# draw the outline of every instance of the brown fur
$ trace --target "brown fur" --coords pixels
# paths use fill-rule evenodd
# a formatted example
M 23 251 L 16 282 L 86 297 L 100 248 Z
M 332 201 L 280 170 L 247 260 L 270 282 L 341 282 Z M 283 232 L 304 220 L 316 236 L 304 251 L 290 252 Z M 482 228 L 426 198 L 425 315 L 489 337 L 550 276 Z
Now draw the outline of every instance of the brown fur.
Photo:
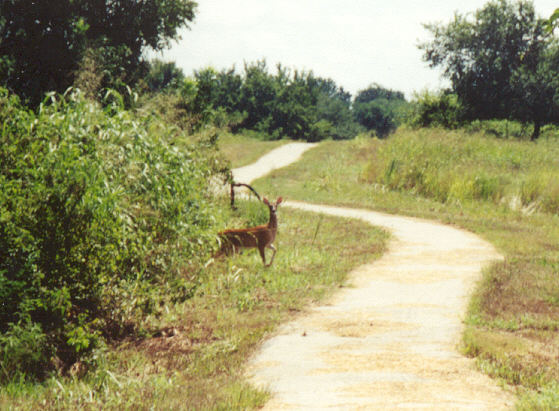
M 221 247 L 217 254 L 220 255 L 224 253 L 228 255 L 237 252 L 243 248 L 258 248 L 260 255 L 265 266 L 270 266 L 273 262 L 276 252 L 276 248 L 271 244 L 274 242 L 277 232 L 277 214 L 276 216 L 277 207 L 283 200 L 279 196 L 275 204 L 271 204 L 265 197 L 263 201 L 269 207 L 270 213 L 270 218 L 268 224 L 254 227 L 238 229 L 230 229 L 219 233 L 221 241 Z M 273 249 L 273 254 L 270 263 L 266 264 L 265 248 Z

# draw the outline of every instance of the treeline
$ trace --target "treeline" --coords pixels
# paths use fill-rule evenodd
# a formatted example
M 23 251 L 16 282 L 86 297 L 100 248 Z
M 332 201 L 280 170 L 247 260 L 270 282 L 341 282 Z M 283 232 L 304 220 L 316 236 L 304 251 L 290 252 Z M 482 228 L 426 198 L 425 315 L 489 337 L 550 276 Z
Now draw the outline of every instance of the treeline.
M 265 61 L 245 63 L 243 72 L 239 73 L 235 68 L 218 71 L 212 68 L 206 68 L 195 71 L 193 77 L 189 78 L 172 62 L 154 61 L 144 82 L 151 92 L 177 93 L 182 99 L 182 103 L 188 113 L 199 121 L 210 122 L 229 127 L 233 132 L 255 132 L 268 139 L 290 138 L 317 141 L 325 139 L 351 139 L 361 132 L 372 131 L 381 138 L 393 131 L 402 120 L 404 112 L 408 106 L 403 93 L 386 89 L 375 84 L 359 92 L 355 98 L 332 80 L 316 76 L 311 72 L 288 69 L 280 64 L 276 66 L 275 73 L 271 73 Z
M 495 119 L 515 121 L 532 124 L 531 140 L 538 139 L 543 125 L 559 123 L 559 41 L 553 33 L 554 22 L 537 16 L 532 1 L 493 0 L 471 15 L 456 14 L 454 20 L 447 24 L 425 24 L 426 29 L 431 32 L 432 39 L 420 45 L 425 60 L 433 67 L 441 67 L 445 76 L 450 80 L 451 88 L 439 93 L 425 93 L 418 98 L 416 115 L 414 121 L 419 127 L 433 124 L 451 128 L 461 127 L 474 121 Z

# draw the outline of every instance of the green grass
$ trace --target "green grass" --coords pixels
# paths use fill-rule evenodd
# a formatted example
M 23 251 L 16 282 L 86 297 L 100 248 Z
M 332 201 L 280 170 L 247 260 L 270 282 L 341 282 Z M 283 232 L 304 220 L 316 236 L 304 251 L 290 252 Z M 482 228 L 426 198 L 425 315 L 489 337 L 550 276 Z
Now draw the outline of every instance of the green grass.
M 223 132 L 219 135 L 218 143 L 220 150 L 231 163 L 233 168 L 241 167 L 253 163 L 263 155 L 273 149 L 290 142 L 289 140 L 279 140 L 267 141 L 259 140 L 240 134 L 234 134 Z
M 191 298 L 184 302 L 168 302 L 155 314 L 145 319 L 146 337 L 132 339 L 107 348 L 104 362 L 100 367 L 81 378 L 53 377 L 41 384 L 15 382 L 0 389 L 0 409 L 163 409 L 254 409 L 264 405 L 268 394 L 244 383 L 243 372 L 247 359 L 274 328 L 311 302 L 325 298 L 337 287 L 342 286 L 347 273 L 353 268 L 381 256 L 387 237 L 386 233 L 358 222 L 295 211 L 279 206 L 278 253 L 272 267 L 264 268 L 257 251 L 252 250 L 230 258 L 223 258 L 209 263 Z M 232 226 L 262 223 L 267 217 L 267 210 L 262 204 L 239 201 L 239 210 L 230 219 Z M 322 235 L 315 237 L 318 224 Z M 222 199 L 222 207 L 227 207 L 227 199 Z M 343 241 L 346 247 L 337 247 Z M 252 216 L 247 223 L 246 215 Z
M 486 270 L 471 299 L 462 347 L 466 354 L 477 358 L 482 370 L 517 387 L 520 398 L 519 407 L 532 403 L 551 404 L 558 408 L 559 351 L 559 218 L 554 207 L 546 207 L 546 200 L 559 201 L 553 190 L 559 179 L 559 141 L 543 140 L 536 143 L 498 140 L 492 137 L 456 132 L 449 133 L 438 130 L 400 131 L 387 140 L 360 139 L 344 142 L 326 142 L 306 153 L 300 162 L 255 182 L 256 189 L 267 187 L 274 194 L 295 200 L 360 207 L 436 220 L 468 229 L 493 243 L 505 257 L 505 261 L 494 264 Z M 539 181 L 545 182 L 544 187 L 518 204 L 510 199 L 522 195 L 522 188 Z M 484 180 L 490 182 L 489 189 L 476 191 L 474 182 Z

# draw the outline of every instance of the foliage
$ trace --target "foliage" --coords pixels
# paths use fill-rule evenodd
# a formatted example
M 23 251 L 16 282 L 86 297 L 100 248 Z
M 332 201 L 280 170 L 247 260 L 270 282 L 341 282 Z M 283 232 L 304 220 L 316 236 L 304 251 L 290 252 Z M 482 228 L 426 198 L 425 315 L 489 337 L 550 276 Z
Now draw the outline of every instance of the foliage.
M 325 80 L 318 98 L 317 105 L 317 112 L 320 119 L 316 126 L 321 126 L 327 128 L 322 132 L 318 132 L 319 135 L 325 135 L 335 140 L 351 139 L 364 130 L 354 119 L 351 104 L 351 98 L 349 94 L 340 89 L 330 80 Z
M 464 125 L 463 129 L 469 133 L 481 133 L 489 136 L 493 136 L 504 139 L 514 138 L 520 140 L 525 139 L 531 134 L 531 127 L 525 123 L 517 121 L 501 120 L 474 120 Z M 542 135 L 549 137 L 554 134 L 547 131 L 553 127 L 547 126 Z
M 22 107 L 17 98 L 2 90 L 0 94 L 0 257 L 0 359 L 2 363 L 0 380 L 6 381 L 18 373 L 40 377 L 54 368 L 64 371 L 74 362 L 85 359 L 101 344 L 102 339 L 119 337 L 137 328 L 139 315 L 157 311 L 157 301 L 188 298 L 196 284 L 196 271 L 211 248 L 215 218 L 207 193 L 208 181 L 219 167 L 211 153 L 213 141 L 204 139 L 197 143 L 189 142 L 177 129 L 152 116 L 138 117 L 122 108 L 122 98 L 113 92 L 113 102 L 103 110 L 74 92 L 64 96 L 53 95 L 39 107 L 37 115 Z
M 351 96 L 331 80 L 317 77 L 311 72 L 292 71 L 278 64 L 275 76 L 269 73 L 266 62 L 262 60 L 244 65 L 244 74 L 238 74 L 234 68 L 219 72 L 212 68 L 206 68 L 195 72 L 195 78 L 198 90 L 193 105 L 193 110 L 205 118 L 215 121 L 223 117 L 233 131 L 248 130 L 266 134 L 272 139 L 278 139 L 285 136 L 310 141 L 318 141 L 326 138 L 341 139 L 354 137 L 361 129 L 351 116 Z
M 386 89 L 378 85 L 373 85 L 368 88 L 360 91 L 355 98 L 353 105 L 353 113 L 356 121 L 368 130 L 374 130 L 379 137 L 385 137 L 391 132 L 395 130 L 401 121 L 401 114 L 407 104 L 403 93 L 396 91 Z
M 412 106 L 411 114 L 408 120 L 409 124 L 414 127 L 426 127 L 431 126 L 438 127 L 442 127 L 450 129 L 455 129 L 463 124 L 465 115 L 463 107 L 456 95 L 445 92 L 434 93 L 427 91 L 416 94 Z
M 459 98 L 468 119 L 506 119 L 511 118 L 534 123 L 533 139 L 538 138 L 542 123 L 559 121 L 557 101 L 559 83 L 555 74 L 559 68 L 558 50 L 556 39 L 545 32 L 543 19 L 537 17 L 532 2 L 522 0 L 514 3 L 507 0 L 493 0 L 477 11 L 472 19 L 456 13 L 454 20 L 447 25 L 429 24 L 424 26 L 433 34 L 433 40 L 420 45 L 424 53 L 424 58 L 433 67 L 441 66 L 444 70 L 444 76 L 451 80 L 452 90 Z
M 552 14 L 546 23 L 546 29 L 549 33 L 553 33 L 554 30 L 557 26 L 559 19 L 559 8 L 557 8 Z
M 95 56 L 103 74 L 103 86 L 123 89 L 123 84 L 133 84 L 145 69 L 141 55 L 146 48 L 159 50 L 169 45 L 170 40 L 178 38 L 178 30 L 193 20 L 196 3 L 189 0 L 152 0 L 148 2 L 138 2 L 125 0 L 103 1 L 86 0 L 82 1 L 60 0 L 45 2 L 26 0 L 3 0 L 0 5 L 0 77 L 4 85 L 35 105 L 39 103 L 47 91 L 63 91 L 73 84 L 75 74 L 87 50 L 91 50 Z
M 405 100 L 404 94 L 401 92 L 387 89 L 377 84 L 374 84 L 359 92 L 355 98 L 355 103 L 367 103 L 375 100 L 379 100 L 390 101 L 394 100 L 398 101 Z
M 159 92 L 167 89 L 178 88 L 185 77 L 183 71 L 179 68 L 178 68 L 174 62 L 166 62 L 156 59 L 149 62 L 149 71 L 144 80 L 150 92 Z
M 286 137 L 310 141 L 350 139 L 367 129 L 375 130 L 378 135 L 386 135 L 402 122 L 408 105 L 402 93 L 375 86 L 363 91 L 352 105 L 351 95 L 332 80 L 317 77 L 311 72 L 291 70 L 278 63 L 275 74 L 270 74 L 265 59 L 251 63 L 245 63 L 243 73 L 237 73 L 235 67 L 220 71 L 207 67 L 194 72 L 194 78 L 185 80 L 170 89 L 180 96 L 189 95 L 185 100 L 184 109 L 197 119 L 198 125 L 212 123 L 219 127 L 229 127 L 231 131 L 257 135 L 262 138 L 275 140 Z

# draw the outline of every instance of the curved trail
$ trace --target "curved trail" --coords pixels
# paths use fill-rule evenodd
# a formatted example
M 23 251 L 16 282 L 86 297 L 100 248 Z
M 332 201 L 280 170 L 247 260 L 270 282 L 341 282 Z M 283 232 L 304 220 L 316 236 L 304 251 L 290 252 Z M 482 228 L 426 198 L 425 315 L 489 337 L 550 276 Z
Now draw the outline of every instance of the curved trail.
M 359 219 L 371 224 L 387 228 L 393 235 L 387 251 L 379 261 L 360 267 L 348 275 L 348 285 L 335 294 L 326 304 L 312 307 L 303 315 L 281 327 L 273 338 L 268 340 L 250 363 L 247 373 L 254 384 L 268 389 L 274 394 L 264 409 L 441 409 L 503 409 L 512 406 L 512 396 L 498 387 L 495 381 L 477 371 L 472 360 L 463 357 L 456 350 L 460 337 L 468 295 L 483 266 L 500 257 L 491 245 L 470 233 L 434 222 L 362 210 L 288 202 L 287 206 L 314 212 Z M 296 143 L 277 148 L 253 165 L 234 171 L 236 180 L 248 183 L 274 169 L 295 161 L 312 145 Z

